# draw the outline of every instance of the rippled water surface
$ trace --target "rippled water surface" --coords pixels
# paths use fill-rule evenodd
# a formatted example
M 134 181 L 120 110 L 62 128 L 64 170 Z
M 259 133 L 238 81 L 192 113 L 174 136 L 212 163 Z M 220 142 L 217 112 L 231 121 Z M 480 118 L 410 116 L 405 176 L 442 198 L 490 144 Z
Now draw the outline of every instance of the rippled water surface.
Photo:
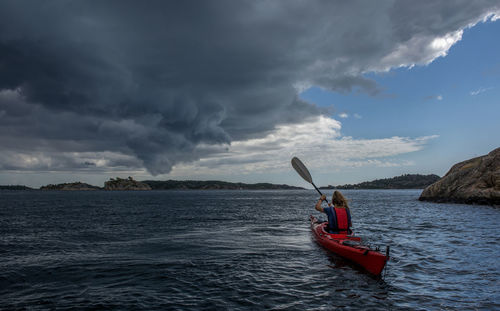
M 56 309 L 60 308 L 217 310 L 259 309 L 274 310 L 369 309 L 378 310 L 500 309 L 500 209 L 494 207 L 425 203 L 417 201 L 419 190 L 344 191 L 351 201 L 354 230 L 370 245 L 391 245 L 391 257 L 384 280 L 378 280 L 324 250 L 312 240 L 308 219 L 309 214 L 318 214 L 313 207 L 318 195 L 311 191 L 210 191 L 78 192 L 0 191 L 0 309 Z

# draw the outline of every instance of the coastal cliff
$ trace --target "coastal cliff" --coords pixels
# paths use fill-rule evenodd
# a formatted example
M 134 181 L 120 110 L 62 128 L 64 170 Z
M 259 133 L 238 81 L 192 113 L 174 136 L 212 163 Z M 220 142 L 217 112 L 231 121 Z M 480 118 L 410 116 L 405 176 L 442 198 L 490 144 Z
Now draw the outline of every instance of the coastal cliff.
M 422 201 L 445 202 L 450 202 L 472 204 L 500 205 L 500 147 L 486 155 L 467 160 L 454 165 L 445 176 L 436 182 L 424 189 L 419 199 Z
M 109 181 L 105 182 L 104 189 L 105 190 L 136 190 L 140 191 L 147 190 L 152 190 L 152 189 L 148 184 L 134 180 L 132 177 L 128 177 L 128 179 L 124 179 L 117 177 L 116 179 L 112 178 L 111 177 Z

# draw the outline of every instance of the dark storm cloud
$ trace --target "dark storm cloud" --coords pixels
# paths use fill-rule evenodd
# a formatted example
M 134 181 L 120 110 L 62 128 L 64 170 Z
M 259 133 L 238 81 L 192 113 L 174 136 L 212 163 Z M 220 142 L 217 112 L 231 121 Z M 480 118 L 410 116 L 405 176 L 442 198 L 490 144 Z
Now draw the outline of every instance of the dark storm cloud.
M 427 62 L 426 52 L 397 55 L 396 60 L 384 58 L 414 38 L 428 39 L 443 36 L 475 22 L 489 12 L 498 11 L 498 2 L 478 1 L 382 1 L 160 1 L 16 1 L 0 1 L 0 145 L 5 152 L 1 160 L 3 169 L 24 169 L 23 162 L 13 161 L 16 153 L 33 156 L 31 169 L 72 168 L 94 168 L 92 159 L 71 158 L 72 153 L 93 153 L 107 157 L 107 166 L 145 167 L 153 174 L 169 172 L 174 163 L 194 161 L 203 155 L 200 150 L 210 153 L 210 148 L 195 149 L 201 144 L 209 145 L 262 136 L 279 124 L 299 122 L 322 113 L 320 109 L 298 98 L 298 89 L 314 85 L 338 92 L 360 91 L 372 94 L 381 92 L 375 82 L 363 76 L 365 72 L 396 66 Z

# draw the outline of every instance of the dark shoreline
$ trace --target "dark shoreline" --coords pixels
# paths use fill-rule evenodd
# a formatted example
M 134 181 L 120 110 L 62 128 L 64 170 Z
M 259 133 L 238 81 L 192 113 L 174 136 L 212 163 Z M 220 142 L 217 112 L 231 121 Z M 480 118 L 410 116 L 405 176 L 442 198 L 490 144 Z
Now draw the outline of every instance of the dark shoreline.
M 405 174 L 397 177 L 381 179 L 354 184 L 350 184 L 334 186 L 321 187 L 318 189 L 327 190 L 331 190 L 335 189 L 340 190 L 351 190 L 362 189 L 366 190 L 371 189 L 377 190 L 388 189 L 423 189 L 427 187 L 435 182 L 441 178 L 437 175 L 433 174 L 428 175 L 414 174 Z
M 128 191 L 176 190 L 307 190 L 304 188 L 283 184 L 261 183 L 255 183 L 251 184 L 239 182 L 230 182 L 214 180 L 198 181 L 200 180 L 153 180 L 137 181 L 130 177 L 128 179 L 112 178 L 105 183 L 104 187 L 96 186 L 80 182 L 53 184 L 46 185 L 39 188 L 33 188 L 22 185 L 0 185 L 0 190 L 15 190 L 13 191 L 26 190 L 61 191 L 96 191 L 100 190 L 113 191 L 121 190 Z M 401 176 L 385 179 L 378 179 L 373 181 L 365 182 L 353 185 L 350 184 L 344 185 L 321 187 L 318 189 L 327 190 L 365 190 L 374 189 L 378 190 L 385 189 L 423 189 L 440 178 L 436 175 L 405 174 Z
M 252 184 L 238 183 L 234 183 L 219 181 L 183 181 L 170 180 L 166 181 L 141 181 L 142 184 L 145 184 L 150 187 L 146 189 L 123 189 L 119 188 L 113 189 L 107 189 L 104 187 L 100 187 L 78 182 L 72 183 L 53 184 L 42 186 L 39 188 L 33 188 L 22 185 L 0 185 L 0 190 L 19 191 L 101 191 L 144 191 L 167 190 L 307 190 L 304 188 L 282 184 L 260 183 Z

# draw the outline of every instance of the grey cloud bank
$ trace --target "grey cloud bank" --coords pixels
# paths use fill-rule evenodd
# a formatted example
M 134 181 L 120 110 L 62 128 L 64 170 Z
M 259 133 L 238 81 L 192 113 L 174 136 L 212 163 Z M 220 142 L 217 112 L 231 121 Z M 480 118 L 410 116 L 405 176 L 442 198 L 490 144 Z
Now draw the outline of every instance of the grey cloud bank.
M 313 85 L 337 92 L 360 91 L 375 95 L 381 92 L 376 83 L 363 75 L 368 72 L 388 70 L 393 67 L 425 64 L 442 55 L 460 36 L 460 30 L 500 11 L 498 1 L 213 1 L 0 1 L 0 170 L 67 171 L 131 170 L 145 168 L 152 174 L 168 173 L 175 164 L 191 162 L 215 152 L 206 146 L 263 137 L 278 125 L 298 123 L 325 113 L 319 108 L 298 98 L 299 91 Z

